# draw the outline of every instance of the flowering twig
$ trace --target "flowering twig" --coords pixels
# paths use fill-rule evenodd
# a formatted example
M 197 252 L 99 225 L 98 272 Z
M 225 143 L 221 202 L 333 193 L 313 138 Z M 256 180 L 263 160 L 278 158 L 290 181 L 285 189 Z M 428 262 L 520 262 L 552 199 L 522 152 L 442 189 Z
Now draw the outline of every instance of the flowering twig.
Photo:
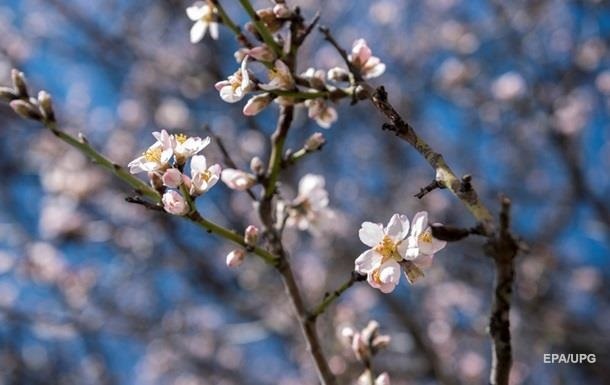
M 247 48 L 252 48 L 253 44 L 249 40 L 246 35 L 244 35 L 241 29 L 230 17 L 226 12 L 223 7 L 218 0 L 208 0 L 213 4 L 216 9 L 218 14 L 224 25 L 226 25 L 235 35 L 238 41 L 242 45 Z
M 351 274 L 349 279 L 345 282 L 337 289 L 330 293 L 326 293 L 322 301 L 316 306 L 312 310 L 309 315 L 310 318 L 315 319 L 325 312 L 328 307 L 346 291 L 356 283 L 366 280 L 366 275 L 362 275 L 354 271 Z
M 460 180 L 446 163 L 442 155 L 436 152 L 419 136 L 411 125 L 405 121 L 389 101 L 384 86 L 375 89 L 364 81 L 358 69 L 354 67 L 346 52 L 333 37 L 328 28 L 319 28 L 326 38 L 336 49 L 345 62 L 357 84 L 365 91 L 373 105 L 390 120 L 381 127 L 391 132 L 408 143 L 419 152 L 435 171 L 435 179 L 439 185 L 448 189 L 463 203 L 479 223 L 477 232 L 488 237 L 486 252 L 494 258 L 496 270 L 495 294 L 490 321 L 490 332 L 493 342 L 492 368 L 490 381 L 492 385 L 508 385 L 509 374 L 512 361 L 509 321 L 510 299 L 514 277 L 514 259 L 519 249 L 516 239 L 509 231 L 510 222 L 509 218 L 510 200 L 503 198 L 499 225 L 500 229 L 496 232 L 496 224 L 490 211 L 481 201 L 471 183 L 471 176 L 466 176 Z
M 275 40 L 270 32 L 260 19 L 249 0 L 239 0 L 242 6 L 251 19 L 257 31 L 260 35 L 263 40 L 275 53 L 278 57 L 282 57 L 282 50 Z

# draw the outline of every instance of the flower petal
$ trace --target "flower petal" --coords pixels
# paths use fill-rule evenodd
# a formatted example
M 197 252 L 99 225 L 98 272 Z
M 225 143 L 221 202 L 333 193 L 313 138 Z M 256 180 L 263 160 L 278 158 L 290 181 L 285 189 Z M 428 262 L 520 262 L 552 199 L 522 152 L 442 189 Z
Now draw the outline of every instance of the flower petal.
M 425 211 L 420 211 L 415 214 L 412 221 L 411 236 L 418 236 L 424 232 L 426 230 L 428 221 L 428 213 Z
M 408 218 L 404 215 L 394 214 L 391 218 L 388 224 L 385 229 L 385 233 L 390 237 L 396 242 L 403 240 L 407 236 L 409 229 L 409 223 Z
M 378 253 L 371 249 L 369 249 L 362 253 L 355 261 L 355 271 L 362 274 L 367 274 L 371 272 L 376 268 L 377 268 L 381 261 L 383 257 Z
M 366 245 L 370 247 L 374 247 L 383 240 L 384 235 L 383 226 L 379 224 L 371 222 L 364 222 L 361 226 L 359 233 L 359 239 Z
M 191 43 L 195 44 L 202 40 L 202 39 L 205 35 L 207 29 L 208 23 L 200 20 L 196 22 L 195 22 L 190 31 L 190 39 Z

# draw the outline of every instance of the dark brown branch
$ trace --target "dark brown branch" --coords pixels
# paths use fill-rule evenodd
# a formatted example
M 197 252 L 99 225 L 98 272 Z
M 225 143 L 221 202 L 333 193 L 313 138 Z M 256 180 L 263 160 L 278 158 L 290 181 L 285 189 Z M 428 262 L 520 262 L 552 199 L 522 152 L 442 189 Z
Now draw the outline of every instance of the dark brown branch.
M 499 233 L 488 241 L 486 248 L 489 255 L 494 259 L 496 268 L 495 279 L 495 286 L 491 313 L 489 321 L 489 332 L 492 339 L 492 364 L 490 378 L 490 385 L 509 385 L 510 369 L 512 365 L 512 354 L 510 324 L 510 303 L 514 278 L 514 259 L 520 247 L 510 231 L 510 199 L 503 197 L 499 221 L 500 225 Z
M 420 191 L 416 194 L 413 196 L 419 199 L 421 199 L 427 194 L 436 189 L 441 189 L 445 187 L 436 180 L 435 180 L 430 183 L 424 187 L 420 189 Z

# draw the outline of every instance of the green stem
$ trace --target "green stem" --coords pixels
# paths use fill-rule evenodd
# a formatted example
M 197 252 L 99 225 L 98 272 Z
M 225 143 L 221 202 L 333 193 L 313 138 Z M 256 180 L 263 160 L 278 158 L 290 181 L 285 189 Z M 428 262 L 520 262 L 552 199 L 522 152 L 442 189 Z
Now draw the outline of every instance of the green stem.
M 252 248 L 245 243 L 243 235 L 237 233 L 208 220 L 202 217 L 200 213 L 195 210 L 187 215 L 189 219 L 202 227 L 209 232 L 217 235 L 223 238 L 233 242 L 245 248 L 261 258 L 267 263 L 271 265 L 276 266 L 278 263 L 279 258 L 263 248 L 257 246 Z
M 57 124 L 53 122 L 44 122 L 45 126 L 57 137 L 71 146 L 75 148 L 101 167 L 110 171 L 135 189 L 138 193 L 151 199 L 158 204 L 161 200 L 160 194 L 155 190 L 144 182 L 134 176 L 121 166 L 114 163 L 93 148 L 88 143 L 58 129 Z M 276 265 L 279 258 L 267 251 L 259 247 L 252 248 L 245 244 L 243 236 L 204 218 L 196 211 L 194 203 L 184 185 L 181 189 L 189 205 L 191 211 L 186 217 L 199 225 L 208 231 L 237 244 L 251 251 L 256 255 L 260 257 L 267 263 L 271 265 Z
M 267 174 L 267 183 L 265 187 L 264 200 L 270 200 L 274 193 L 282 163 L 282 155 L 288 130 L 292 122 L 294 107 L 292 106 L 282 106 L 280 109 L 280 117 L 278 121 L 278 125 L 276 130 L 272 136 L 272 147 Z
M 92 147 L 86 140 L 77 138 L 58 129 L 57 124 L 53 122 L 44 122 L 45 126 L 56 136 L 63 141 L 75 148 L 103 168 L 110 171 L 131 186 L 138 193 L 151 199 L 158 204 L 161 200 L 160 194 L 150 186 L 130 173 L 129 171 L 105 157 Z
M 350 279 L 343 283 L 338 289 L 331 293 L 327 294 L 324 298 L 319 304 L 315 306 L 311 312 L 309 316 L 315 319 L 326 311 L 326 309 L 356 282 L 360 281 L 363 277 L 358 274 L 354 272 L 351 276 Z
M 226 12 L 223 7 L 218 0 L 211 0 L 212 3 L 216 9 L 218 14 L 221 19 L 223 24 L 227 26 L 236 36 L 239 42 L 248 48 L 252 48 L 252 45 L 245 35 L 243 33 L 240 28 L 230 17 Z
M 282 50 L 281 48 L 274 39 L 272 35 L 265 25 L 261 21 L 259 17 L 250 3 L 249 0 L 240 0 L 241 5 L 248 14 L 254 24 L 255 28 L 261 36 L 264 41 L 275 53 L 278 57 L 282 57 Z

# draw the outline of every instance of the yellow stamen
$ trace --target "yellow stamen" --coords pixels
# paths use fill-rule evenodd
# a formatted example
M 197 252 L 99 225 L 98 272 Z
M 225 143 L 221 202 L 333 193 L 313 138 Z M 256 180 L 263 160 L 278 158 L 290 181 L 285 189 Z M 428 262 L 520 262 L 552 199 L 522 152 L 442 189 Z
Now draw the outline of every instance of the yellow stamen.
M 419 240 L 425 243 L 432 243 L 432 236 L 431 231 L 428 230 L 419 235 Z
M 176 134 L 175 137 L 176 141 L 180 144 L 183 144 L 188 138 L 188 136 L 184 134 Z
M 383 256 L 385 260 L 391 257 L 395 253 L 397 245 L 394 242 L 390 237 L 386 235 L 382 240 L 374 249 L 376 251 Z
M 146 160 L 150 162 L 160 162 L 162 153 L 162 149 L 160 147 L 156 147 L 154 148 L 150 148 L 143 154 Z

